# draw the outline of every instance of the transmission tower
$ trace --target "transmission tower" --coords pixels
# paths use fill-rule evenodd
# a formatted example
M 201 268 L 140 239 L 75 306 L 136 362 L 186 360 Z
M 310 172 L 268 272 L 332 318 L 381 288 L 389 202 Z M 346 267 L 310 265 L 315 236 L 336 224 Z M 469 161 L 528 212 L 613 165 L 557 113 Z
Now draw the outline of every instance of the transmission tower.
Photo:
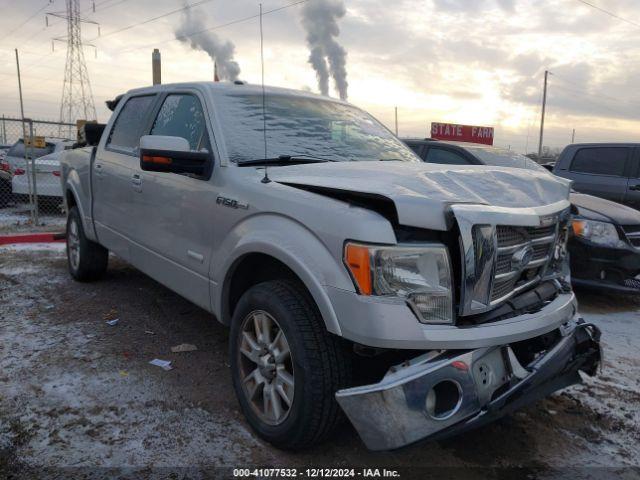
M 83 44 L 81 36 L 81 22 L 97 24 L 97 22 L 81 19 L 79 0 L 66 0 L 66 13 L 48 13 L 50 15 L 65 19 L 67 23 L 67 36 L 63 38 L 56 38 L 52 40 L 66 41 L 67 49 L 65 71 L 60 112 L 60 122 L 75 123 L 77 119 L 96 120 L 96 111 L 84 55 L 83 46 L 89 44 Z

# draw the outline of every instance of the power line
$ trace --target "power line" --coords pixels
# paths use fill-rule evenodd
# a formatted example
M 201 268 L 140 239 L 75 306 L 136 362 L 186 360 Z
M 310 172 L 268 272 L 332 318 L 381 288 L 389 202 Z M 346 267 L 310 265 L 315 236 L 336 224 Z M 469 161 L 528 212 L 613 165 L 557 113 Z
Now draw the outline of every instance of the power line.
M 151 47 L 168 43 L 174 41 L 182 40 L 196 36 L 211 31 L 241 23 L 258 18 L 260 17 L 259 13 L 241 18 L 225 23 L 217 25 L 187 34 L 175 37 L 165 40 L 123 50 L 123 53 Z M 269 10 L 263 11 L 262 16 L 273 13 L 308 2 L 309 0 L 300 0 Z
M 640 23 L 636 22 L 620 16 L 608 10 L 602 8 L 585 0 L 575 0 L 585 5 L 597 10 L 614 18 L 632 25 L 636 27 L 640 28 Z
M 213 1 L 214 0 L 201 0 L 201 1 L 190 4 L 185 5 L 185 6 L 146 20 L 129 25 L 107 33 L 98 37 L 93 38 L 89 41 L 93 41 L 107 37 L 139 26 L 147 24 L 191 8 Z
M 54 0 L 47 0 L 47 2 L 33 14 L 30 16 L 24 21 L 13 29 L 11 30 L 1 38 L 0 37 L 0 42 L 3 41 L 14 33 L 39 14 L 46 8 L 53 3 Z

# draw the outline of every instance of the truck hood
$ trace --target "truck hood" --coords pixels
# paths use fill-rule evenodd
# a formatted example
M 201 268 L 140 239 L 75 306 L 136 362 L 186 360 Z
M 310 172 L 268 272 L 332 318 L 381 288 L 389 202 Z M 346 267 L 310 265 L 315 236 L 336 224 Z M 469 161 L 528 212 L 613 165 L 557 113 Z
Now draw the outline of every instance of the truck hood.
M 569 198 L 570 182 L 543 171 L 538 171 L 479 165 L 467 166 L 442 165 L 421 163 L 371 161 L 367 162 L 333 162 L 287 166 L 269 169 L 269 177 L 279 183 L 332 196 L 348 193 L 386 198 L 394 203 L 398 221 L 402 225 L 441 230 L 446 230 L 451 226 L 447 222 L 449 207 L 454 204 L 475 204 L 514 208 L 538 207 L 552 204 Z

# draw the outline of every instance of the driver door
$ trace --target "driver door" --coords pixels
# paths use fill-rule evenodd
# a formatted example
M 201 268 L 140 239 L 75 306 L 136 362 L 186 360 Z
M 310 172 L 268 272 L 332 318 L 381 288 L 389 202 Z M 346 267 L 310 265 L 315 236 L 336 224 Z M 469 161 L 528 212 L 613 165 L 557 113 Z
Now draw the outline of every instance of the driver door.
M 132 192 L 132 207 L 140 221 L 135 229 L 132 262 L 143 271 L 178 293 L 204 308 L 210 309 L 208 274 L 211 256 L 215 223 L 210 217 L 211 206 L 216 204 L 215 186 L 208 179 L 196 175 L 143 171 L 138 161 L 132 172 L 136 187 Z M 211 137 L 205 112 L 203 99 L 194 91 L 166 93 L 147 134 L 181 137 L 187 140 L 192 151 L 210 152 L 210 162 L 214 162 L 211 146 Z

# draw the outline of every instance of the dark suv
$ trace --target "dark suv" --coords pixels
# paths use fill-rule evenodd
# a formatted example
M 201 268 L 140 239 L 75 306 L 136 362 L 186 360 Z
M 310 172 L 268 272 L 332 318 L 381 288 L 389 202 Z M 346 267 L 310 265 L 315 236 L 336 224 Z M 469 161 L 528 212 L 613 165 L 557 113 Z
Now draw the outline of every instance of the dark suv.
M 589 144 L 575 144 L 567 146 L 563 151 L 555 165 L 552 173 L 573 181 L 573 189 L 581 193 L 585 193 L 617 202 L 640 210 L 640 143 L 591 143 Z

